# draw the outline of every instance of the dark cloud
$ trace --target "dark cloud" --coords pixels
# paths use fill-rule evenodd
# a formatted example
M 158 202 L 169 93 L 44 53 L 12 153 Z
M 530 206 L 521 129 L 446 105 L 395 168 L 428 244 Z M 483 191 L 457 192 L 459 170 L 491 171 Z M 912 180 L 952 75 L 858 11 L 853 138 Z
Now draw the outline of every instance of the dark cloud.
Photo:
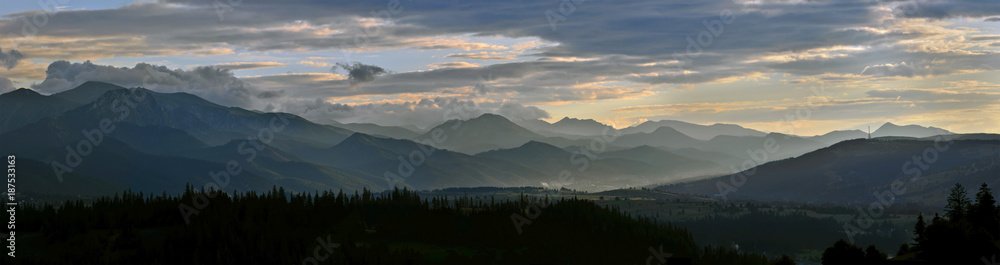
M 1000 17 L 992 17 L 984 19 L 984 22 L 1000 22 Z
M 284 91 L 264 91 L 257 94 L 256 97 L 260 99 L 264 99 L 275 98 L 280 97 L 284 95 Z
M 143 63 L 137 64 L 133 67 L 118 67 L 92 64 L 89 60 L 82 63 L 73 63 L 66 61 L 57 61 L 50 64 L 46 72 L 46 78 L 42 83 L 30 85 L 32 89 L 49 93 L 55 93 L 73 88 L 87 81 L 102 81 L 126 87 L 143 87 L 160 92 L 181 92 L 190 93 L 223 105 L 250 108 L 256 107 L 253 97 L 256 89 L 237 78 L 228 70 L 206 67 L 197 67 L 191 70 L 175 69 Z
M 12 81 L 7 78 L 3 77 L 0 77 L 0 94 L 6 93 L 12 91 L 16 89 L 12 82 Z
M 336 72 L 337 68 L 347 71 L 349 80 L 353 89 L 358 84 L 374 81 L 376 76 L 388 73 L 388 71 L 380 67 L 373 65 L 368 65 L 356 62 L 354 64 L 338 63 L 331 69 Z
M 990 17 L 1000 15 L 1000 1 L 990 0 L 960 0 L 938 1 L 920 1 L 914 0 L 912 1 L 906 1 L 896 7 L 899 13 L 907 17 L 933 18 L 938 19 L 959 18 L 963 17 L 972 18 Z
M 5 53 L 0 47 L 0 63 L 9 70 L 16 66 L 25 56 L 17 50 L 12 49 Z

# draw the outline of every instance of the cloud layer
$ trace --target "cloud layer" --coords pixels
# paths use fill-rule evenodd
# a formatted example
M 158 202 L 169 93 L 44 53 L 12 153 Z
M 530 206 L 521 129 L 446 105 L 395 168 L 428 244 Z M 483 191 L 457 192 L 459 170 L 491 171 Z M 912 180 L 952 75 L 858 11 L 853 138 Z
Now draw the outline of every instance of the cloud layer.
M 544 117 L 554 109 L 599 115 L 627 115 L 633 121 L 654 117 L 698 120 L 710 117 L 683 111 L 716 106 L 720 109 L 741 108 L 747 113 L 715 112 L 714 120 L 768 119 L 789 100 L 796 100 L 803 84 L 835 84 L 839 94 L 829 104 L 848 106 L 891 104 L 867 92 L 906 86 L 908 80 L 923 80 L 996 71 L 1000 65 L 1000 48 L 994 23 L 1000 16 L 1000 2 L 993 0 L 962 0 L 678 1 L 649 0 L 556 2 L 538 1 L 509 2 L 480 0 L 431 2 L 409 1 L 314 1 L 290 3 L 261 0 L 244 0 L 221 13 L 211 1 L 165 0 L 130 4 L 116 9 L 78 9 L 61 11 L 29 38 L 20 38 L 24 20 L 42 11 L 9 14 L 0 20 L 0 34 L 21 42 L 16 52 L 31 55 L 31 61 L 55 61 L 34 89 L 51 93 L 93 79 L 137 86 L 144 71 L 164 78 L 163 89 L 198 94 L 224 104 L 267 110 L 295 110 L 322 119 L 381 121 L 389 123 L 424 120 L 411 113 L 434 116 L 435 111 L 468 101 L 484 111 L 507 112 L 509 116 Z M 142 64 L 124 68 L 61 61 L 184 58 L 198 63 L 157 63 L 172 65 L 214 65 L 183 70 Z M 644 112 L 613 112 L 626 106 L 666 106 L 670 108 L 641 108 Z M 15 50 L 3 50 L 4 66 L 16 65 Z M 736 107 L 742 102 L 757 102 L 760 108 Z M 894 115 L 882 110 L 859 115 Z M 7 75 L 20 83 L 28 77 Z M 237 78 L 232 72 L 255 74 Z M 671 111 L 690 116 L 668 116 Z M 599 105 L 601 112 L 588 109 Z

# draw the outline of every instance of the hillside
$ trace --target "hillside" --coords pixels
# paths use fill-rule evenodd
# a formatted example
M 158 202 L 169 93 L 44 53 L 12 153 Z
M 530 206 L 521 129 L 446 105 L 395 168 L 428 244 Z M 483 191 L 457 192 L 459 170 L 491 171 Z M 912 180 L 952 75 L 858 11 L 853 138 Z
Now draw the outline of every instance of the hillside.
M 894 180 L 905 184 L 905 192 L 894 195 L 896 201 L 901 204 L 909 202 L 922 203 L 943 201 L 948 185 L 958 182 L 970 187 L 983 183 L 994 183 L 1000 172 L 1000 140 L 957 140 L 937 143 L 930 140 L 901 139 L 891 140 L 870 140 L 858 139 L 844 142 L 797 157 L 768 163 L 741 173 L 747 177 L 744 185 L 733 185 L 729 175 L 717 178 L 659 187 L 667 191 L 721 197 L 719 182 L 733 186 L 731 192 L 725 192 L 728 199 L 748 199 L 764 201 L 792 201 L 814 203 L 831 203 L 845 205 L 866 205 L 879 200 L 871 194 L 891 190 Z M 937 154 L 936 159 L 924 160 L 925 153 L 931 159 Z

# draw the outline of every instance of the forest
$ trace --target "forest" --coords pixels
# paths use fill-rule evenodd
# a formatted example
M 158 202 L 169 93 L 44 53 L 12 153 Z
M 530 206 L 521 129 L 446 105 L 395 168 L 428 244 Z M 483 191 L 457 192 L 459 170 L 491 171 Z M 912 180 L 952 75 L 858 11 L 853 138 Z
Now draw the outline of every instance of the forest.
M 129 191 L 96 199 L 90 203 L 72 199 L 61 204 L 25 204 L 19 212 L 19 256 L 4 263 L 41 264 L 98 263 L 121 264 L 144 263 L 171 264 L 183 263 L 354 264 L 404 264 L 437 263 L 452 264 L 487 263 L 642 264 L 767 264 L 776 262 L 758 254 L 746 253 L 723 247 L 698 247 L 688 230 L 671 224 L 662 224 L 651 218 L 633 216 L 616 207 L 601 207 L 591 201 L 573 198 L 544 199 L 472 200 L 466 197 L 442 197 L 422 198 L 415 192 L 404 189 L 376 193 L 368 190 L 347 194 L 343 192 L 290 193 L 279 187 L 267 192 L 232 193 L 198 190 L 188 186 L 183 194 L 177 196 L 136 193 Z M 182 205 L 196 198 L 202 198 L 205 205 L 186 222 L 182 214 Z M 511 219 L 516 215 L 536 217 L 518 233 Z
M 888 259 L 889 254 L 872 245 L 864 249 L 843 239 L 839 240 L 823 252 L 822 264 L 994 264 L 1000 248 L 1000 208 L 987 184 L 983 183 L 974 196 L 974 200 L 970 200 L 968 191 L 960 184 L 955 184 L 948 197 L 943 216 L 935 213 L 928 223 L 923 214 L 919 214 L 913 228 L 913 239 L 907 242 L 902 242 L 892 259 Z

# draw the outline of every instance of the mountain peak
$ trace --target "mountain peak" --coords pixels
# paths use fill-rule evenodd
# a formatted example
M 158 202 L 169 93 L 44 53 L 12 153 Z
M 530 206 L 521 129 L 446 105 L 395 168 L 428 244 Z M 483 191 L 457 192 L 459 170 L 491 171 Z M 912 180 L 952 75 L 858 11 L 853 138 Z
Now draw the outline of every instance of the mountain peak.
M 534 140 L 530 140 L 517 148 L 534 148 L 541 147 L 550 148 L 548 147 L 559 149 L 559 148 L 547 143 L 542 142 Z
M 0 95 L 0 96 L 5 97 L 27 97 L 42 96 L 42 95 L 35 91 L 30 89 L 24 88 L 20 88 L 13 91 Z
M 953 134 L 952 132 L 936 127 L 927 127 L 919 125 L 897 125 L 890 122 L 887 122 L 871 133 L 873 137 L 895 136 L 920 138 L 946 134 Z
M 567 156 L 570 153 L 560 148 L 543 142 L 532 140 L 517 147 L 503 149 L 499 149 L 483 152 L 476 156 L 482 156 L 515 160 L 519 160 L 523 159 L 535 161 L 545 161 L 543 160 L 558 158 Z
M 597 123 L 602 125 L 604 125 L 592 119 L 583 119 L 571 118 L 567 116 L 553 124 L 556 124 L 563 123 L 563 124 L 572 122 L 577 123 L 581 122 L 592 123 Z
M 491 113 L 483 113 L 483 114 L 473 119 L 501 119 L 510 121 L 507 118 L 500 115 L 495 114 Z
M 80 85 L 71 89 L 53 94 L 53 96 L 81 104 L 84 104 L 92 102 L 100 97 L 104 94 L 109 91 L 126 88 L 109 83 L 96 81 L 86 81 Z
M 339 143 L 340 144 L 354 142 L 365 143 L 369 143 L 374 141 L 376 137 L 366 134 L 358 132 L 355 132 Z
M 99 81 L 86 81 L 80 85 L 80 87 L 85 86 L 118 86 L 110 83 Z
M 650 134 L 660 134 L 667 133 L 684 134 L 671 127 L 667 126 L 662 126 L 657 128 Z

